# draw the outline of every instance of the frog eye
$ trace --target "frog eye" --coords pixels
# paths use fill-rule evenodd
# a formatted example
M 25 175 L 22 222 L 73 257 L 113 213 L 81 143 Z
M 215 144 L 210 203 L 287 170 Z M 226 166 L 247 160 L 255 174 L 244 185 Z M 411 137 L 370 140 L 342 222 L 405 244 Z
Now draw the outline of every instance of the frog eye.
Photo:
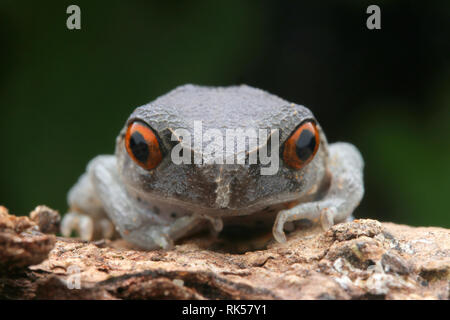
M 155 168 L 162 160 L 162 153 L 160 148 L 160 144 L 157 137 L 151 128 L 143 122 L 139 121 L 135 121 L 129 125 L 125 136 L 125 146 L 129 155 L 138 165 L 147 170 Z
M 319 134 L 316 126 L 314 122 L 308 121 L 298 127 L 288 139 L 285 143 L 283 153 L 283 159 L 286 164 L 295 169 L 300 169 L 307 165 L 314 157 L 318 149 L 320 141 Z

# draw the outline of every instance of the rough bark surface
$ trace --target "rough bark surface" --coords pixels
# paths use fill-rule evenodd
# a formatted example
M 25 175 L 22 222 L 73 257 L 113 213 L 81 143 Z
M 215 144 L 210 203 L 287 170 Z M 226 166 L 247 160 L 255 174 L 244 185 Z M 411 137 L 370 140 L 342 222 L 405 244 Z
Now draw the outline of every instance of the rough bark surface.
M 0 298 L 19 299 L 239 299 L 449 299 L 450 285 L 450 230 L 432 227 L 413 227 L 364 219 L 337 225 L 325 232 L 312 226 L 289 233 L 287 244 L 275 243 L 269 235 L 243 240 L 235 237 L 227 238 L 204 234 L 182 240 L 172 250 L 141 251 L 131 248 L 121 240 L 111 241 L 83 242 L 75 239 L 59 238 L 38 232 L 40 224 L 46 230 L 53 230 L 51 224 L 57 224 L 59 218 L 44 206 L 32 215 L 33 221 L 28 218 L 9 216 L 5 208 L 0 207 Z

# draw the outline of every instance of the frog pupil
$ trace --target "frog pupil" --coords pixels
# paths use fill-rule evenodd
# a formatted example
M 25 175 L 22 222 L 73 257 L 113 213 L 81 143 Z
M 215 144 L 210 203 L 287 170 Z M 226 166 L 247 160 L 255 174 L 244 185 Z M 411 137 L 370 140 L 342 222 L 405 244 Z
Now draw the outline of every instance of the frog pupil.
M 129 145 L 132 152 L 136 159 L 144 164 L 147 160 L 149 155 L 149 149 L 147 144 L 143 136 L 138 132 L 134 132 L 131 136 L 130 138 Z
M 300 135 L 296 142 L 296 153 L 300 160 L 305 161 L 309 159 L 309 158 L 313 153 L 316 146 L 316 144 L 315 135 L 309 130 L 303 130 Z

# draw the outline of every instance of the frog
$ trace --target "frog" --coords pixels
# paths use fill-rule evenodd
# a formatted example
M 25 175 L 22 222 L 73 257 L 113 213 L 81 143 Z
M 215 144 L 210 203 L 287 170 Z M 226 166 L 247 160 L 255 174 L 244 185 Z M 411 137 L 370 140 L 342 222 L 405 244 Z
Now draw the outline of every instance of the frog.
M 116 139 L 114 155 L 97 155 L 88 164 L 86 170 L 68 192 L 67 200 L 69 209 L 61 221 L 61 234 L 67 237 L 76 232 L 84 240 L 123 238 L 126 242 L 145 250 L 170 249 L 181 239 L 207 229 L 217 236 L 227 225 L 241 225 L 251 228 L 267 224 L 272 239 L 279 243 L 285 243 L 290 232 L 306 221 L 315 224 L 326 230 L 339 223 L 353 220 L 353 213 L 364 196 L 363 169 L 364 163 L 361 153 L 353 144 L 345 142 L 328 143 L 324 131 L 310 109 L 300 104 L 290 102 L 266 91 L 245 85 L 215 87 L 188 84 L 178 87 L 148 103 L 134 109 Z M 227 155 L 234 159 L 240 154 L 245 160 L 240 162 L 198 161 L 184 162 L 174 161 L 174 151 L 191 160 L 202 154 L 206 140 L 195 145 L 176 132 L 182 129 L 185 135 L 194 134 L 196 121 L 201 121 L 202 130 L 213 129 L 220 133 L 236 128 L 268 130 L 269 134 L 250 150 L 227 150 Z M 259 160 L 250 163 L 249 156 L 262 153 L 262 147 L 269 148 L 276 145 L 270 154 L 278 159 L 277 169 L 269 174 L 261 174 L 269 165 Z M 250 139 L 244 144 L 248 147 Z

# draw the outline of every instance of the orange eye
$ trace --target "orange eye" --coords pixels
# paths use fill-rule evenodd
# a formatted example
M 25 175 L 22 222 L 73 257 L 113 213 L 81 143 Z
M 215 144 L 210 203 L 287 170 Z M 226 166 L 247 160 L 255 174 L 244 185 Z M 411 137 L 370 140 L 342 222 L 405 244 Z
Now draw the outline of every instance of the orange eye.
M 159 142 L 153 130 L 146 124 L 140 121 L 136 121 L 131 123 L 128 127 L 125 138 L 125 143 L 126 149 L 131 158 L 140 166 L 145 169 L 148 170 L 155 168 L 162 160 L 162 154 Z
M 319 146 L 320 140 L 318 131 L 316 125 L 312 122 L 306 122 L 296 129 L 292 135 L 288 139 L 285 143 L 284 148 L 283 155 L 283 159 L 286 164 L 295 169 L 300 169 L 307 165 L 313 158 L 317 151 Z

